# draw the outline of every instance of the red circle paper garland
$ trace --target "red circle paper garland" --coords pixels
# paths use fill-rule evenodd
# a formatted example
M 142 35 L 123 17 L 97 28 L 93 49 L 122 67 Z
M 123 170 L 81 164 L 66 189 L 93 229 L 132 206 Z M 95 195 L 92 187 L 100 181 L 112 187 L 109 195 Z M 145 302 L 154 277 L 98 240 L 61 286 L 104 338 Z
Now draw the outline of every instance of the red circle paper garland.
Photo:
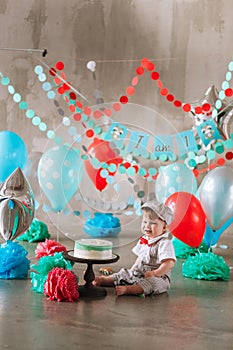
M 147 71 L 151 72 L 150 78 L 155 81 L 160 91 L 161 96 L 165 97 L 168 102 L 172 103 L 177 108 L 182 108 L 185 113 L 189 113 L 191 110 L 191 104 L 182 102 L 175 98 L 174 94 L 171 93 L 168 88 L 164 86 L 162 81 L 159 80 L 160 76 L 159 72 L 155 70 L 155 64 L 147 58 L 143 58 L 141 61 L 141 65 L 136 68 L 136 72 L 137 76 L 132 78 L 132 85 L 127 87 L 125 95 L 120 96 L 119 101 L 121 103 L 114 103 L 111 108 L 109 108 L 107 113 L 104 114 L 107 116 L 111 116 L 111 109 L 118 113 L 121 109 L 120 104 L 125 104 L 129 103 L 129 98 L 135 94 L 135 87 L 138 83 L 140 77 Z M 96 120 L 101 116 L 103 112 L 99 110 L 92 111 L 91 107 L 83 106 L 81 102 L 77 98 L 76 94 L 73 92 L 71 92 L 68 99 L 64 98 L 69 105 L 69 110 L 73 113 L 80 112 L 80 108 L 84 114 L 89 117 L 92 115 Z M 195 106 L 195 113 L 197 114 L 206 113 L 210 111 L 211 107 L 210 103 L 206 103 L 201 106 Z M 71 85 L 69 84 L 63 83 L 63 86 L 59 85 L 57 89 L 59 94 L 63 95 L 66 91 L 70 89 Z M 58 68 L 63 69 L 65 64 L 61 62 L 57 62 L 55 66 L 58 70 Z M 226 96 L 230 97 L 233 93 L 233 89 L 229 88 L 226 91 Z M 56 69 L 51 67 L 50 72 L 51 75 L 56 77 Z M 76 106 L 70 104 L 70 100 L 76 100 Z M 54 78 L 55 83 L 57 78 Z

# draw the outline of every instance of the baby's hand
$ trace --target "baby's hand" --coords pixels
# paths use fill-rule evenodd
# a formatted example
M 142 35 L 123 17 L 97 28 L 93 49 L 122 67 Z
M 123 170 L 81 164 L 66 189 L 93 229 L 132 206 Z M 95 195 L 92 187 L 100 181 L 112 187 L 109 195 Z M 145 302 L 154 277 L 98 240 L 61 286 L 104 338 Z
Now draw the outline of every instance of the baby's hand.
M 147 271 L 144 273 L 144 277 L 146 278 L 150 277 L 154 277 L 154 272 L 152 271 Z

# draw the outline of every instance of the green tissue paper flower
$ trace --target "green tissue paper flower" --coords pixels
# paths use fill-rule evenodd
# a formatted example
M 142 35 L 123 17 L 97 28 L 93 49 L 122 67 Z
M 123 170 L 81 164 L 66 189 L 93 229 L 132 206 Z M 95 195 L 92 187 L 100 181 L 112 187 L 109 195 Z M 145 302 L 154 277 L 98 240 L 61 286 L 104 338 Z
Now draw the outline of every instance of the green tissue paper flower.
M 216 280 L 222 280 L 226 281 L 229 280 L 230 274 L 230 269 L 223 258 L 223 257 L 217 255 L 211 252 L 203 253 L 197 254 L 193 256 L 189 256 L 183 264 L 182 269 L 182 276 L 195 279 Z
M 35 218 L 32 222 L 28 230 L 22 235 L 17 238 L 17 240 L 22 241 L 26 241 L 31 242 L 29 243 L 36 242 L 45 241 L 45 239 L 50 237 L 50 234 L 49 234 L 47 225 L 41 221 Z
M 31 269 L 32 269 L 36 272 L 31 272 L 30 274 L 32 285 L 32 290 L 37 292 L 39 293 L 43 293 L 44 291 L 44 285 L 47 279 L 48 275 L 49 272 L 55 267 L 57 267 L 65 269 L 72 270 L 72 264 L 63 257 L 62 252 L 60 253 L 55 253 L 54 255 L 50 256 L 45 256 L 40 258 L 37 265 L 35 264 L 31 265 Z
M 210 249 L 203 241 L 200 246 L 196 248 L 190 246 L 184 243 L 178 239 L 174 237 L 173 237 L 172 241 L 175 251 L 175 253 L 177 258 L 185 259 L 189 257 L 190 255 L 194 255 L 202 252 L 207 253 Z

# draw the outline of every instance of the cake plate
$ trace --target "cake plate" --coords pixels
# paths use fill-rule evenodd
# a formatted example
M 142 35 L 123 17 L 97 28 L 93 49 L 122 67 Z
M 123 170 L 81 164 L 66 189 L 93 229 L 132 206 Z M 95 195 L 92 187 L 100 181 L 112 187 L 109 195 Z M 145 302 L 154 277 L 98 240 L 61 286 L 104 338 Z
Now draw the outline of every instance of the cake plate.
M 95 275 L 93 269 L 93 264 L 107 264 L 116 262 L 119 260 L 119 256 L 116 254 L 112 254 L 112 258 L 106 259 L 87 259 L 79 258 L 74 256 L 74 251 L 72 250 L 68 250 L 70 251 L 63 252 L 63 257 L 67 260 L 71 261 L 75 263 L 86 263 L 87 267 L 84 276 L 85 284 L 83 285 L 79 285 L 78 289 L 80 296 L 80 297 L 95 298 L 101 298 L 105 297 L 107 293 L 105 288 L 98 286 L 94 286 L 92 282 L 94 281 L 95 277 Z

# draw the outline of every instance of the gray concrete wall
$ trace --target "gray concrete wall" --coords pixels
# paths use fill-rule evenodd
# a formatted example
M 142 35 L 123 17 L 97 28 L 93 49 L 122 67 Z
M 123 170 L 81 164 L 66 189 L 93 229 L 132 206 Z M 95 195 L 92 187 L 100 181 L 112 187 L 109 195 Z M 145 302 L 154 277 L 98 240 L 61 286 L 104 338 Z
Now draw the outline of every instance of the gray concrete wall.
M 15 89 L 36 113 L 45 121 L 50 129 L 61 130 L 61 116 L 53 102 L 47 98 L 34 72 L 35 65 L 40 64 L 48 75 L 48 68 L 54 66 L 57 61 L 64 61 L 67 78 L 73 88 L 87 98 L 88 102 L 81 100 L 85 105 L 96 105 L 95 89 L 100 89 L 106 106 L 119 99 L 135 75 L 135 70 L 142 58 L 147 57 L 155 63 L 164 84 L 181 102 L 192 102 L 202 98 L 207 88 L 214 84 L 219 91 L 232 57 L 232 16 L 233 0 L 60 0 L 0 0 L 0 70 L 4 76 L 8 76 Z M 140 126 L 150 133 L 177 132 L 192 128 L 194 121 L 189 115 L 166 101 L 160 94 L 156 85 L 146 73 L 141 79 L 134 96 L 129 99 L 133 109 L 125 114 L 115 113 L 114 120 L 124 120 L 133 125 Z M 10 130 L 18 133 L 27 144 L 29 152 L 46 150 L 47 145 L 47 137 L 25 117 L 25 112 L 20 110 L 5 87 L 0 86 L 0 104 L 1 130 Z M 96 81 L 86 65 L 91 59 L 96 62 Z M 40 52 L 32 52 L 26 49 L 36 49 L 41 50 L 48 49 L 48 55 L 43 58 Z M 66 115 L 70 115 L 69 111 L 65 110 Z M 67 107 L 63 102 L 63 109 Z

